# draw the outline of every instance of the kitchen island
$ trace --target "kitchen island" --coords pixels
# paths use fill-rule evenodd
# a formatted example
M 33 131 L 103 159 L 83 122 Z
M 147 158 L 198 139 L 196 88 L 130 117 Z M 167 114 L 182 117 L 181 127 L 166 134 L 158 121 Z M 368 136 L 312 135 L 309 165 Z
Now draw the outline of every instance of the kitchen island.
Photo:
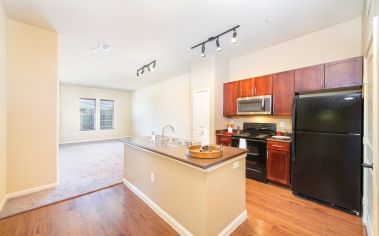
M 148 137 L 121 139 L 124 143 L 124 184 L 137 195 L 181 235 L 228 235 L 247 218 L 245 203 L 245 180 L 246 150 L 224 146 L 223 157 L 212 159 L 197 159 L 186 156 L 186 147 L 181 145 L 157 144 Z

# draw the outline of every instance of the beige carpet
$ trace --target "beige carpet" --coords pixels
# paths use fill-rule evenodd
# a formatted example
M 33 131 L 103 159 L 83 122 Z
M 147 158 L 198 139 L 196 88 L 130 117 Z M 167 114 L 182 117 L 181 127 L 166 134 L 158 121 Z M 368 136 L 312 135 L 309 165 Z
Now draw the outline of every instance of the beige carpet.
M 75 144 L 68 144 L 60 145 L 59 152 L 59 183 L 58 187 L 45 190 L 39 192 L 8 200 L 0 213 L 0 219 L 6 217 L 70 198 L 113 185 L 122 182 L 123 174 L 123 143 L 116 140 L 104 141 Z

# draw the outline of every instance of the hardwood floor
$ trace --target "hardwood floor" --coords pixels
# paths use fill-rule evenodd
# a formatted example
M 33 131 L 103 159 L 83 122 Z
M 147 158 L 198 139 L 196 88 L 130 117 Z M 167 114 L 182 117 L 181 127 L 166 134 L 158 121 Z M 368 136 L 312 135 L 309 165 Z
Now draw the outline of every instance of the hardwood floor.
M 248 219 L 236 229 L 232 235 L 319 235 L 344 235 L 348 236 L 352 235 L 356 236 L 365 235 L 365 230 L 360 217 L 349 214 L 293 195 L 288 189 L 268 184 L 261 183 L 247 179 L 246 196 L 247 203 Z
M 177 233 L 126 187 L 121 184 L 110 188 L 38 209 L 5 219 L 0 220 L 0 235 L 177 235 Z M 287 189 L 250 180 L 247 180 L 247 202 L 248 220 L 235 230 L 234 235 L 365 235 L 365 230 L 360 218 L 295 196 Z
M 12 217 L 0 220 L 0 235 L 14 235 L 18 236 L 31 235 L 97 235 L 178 235 L 175 231 L 134 194 L 128 189 L 124 185 L 120 184 L 113 187 L 48 206 L 44 207 Z

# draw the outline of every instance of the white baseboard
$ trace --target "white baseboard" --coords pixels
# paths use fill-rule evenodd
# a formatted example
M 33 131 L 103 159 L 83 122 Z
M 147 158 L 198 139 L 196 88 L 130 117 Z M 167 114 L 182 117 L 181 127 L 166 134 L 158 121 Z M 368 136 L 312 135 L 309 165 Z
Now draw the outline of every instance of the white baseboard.
M 368 211 L 366 206 L 364 206 L 364 210 L 363 219 L 362 218 L 364 225 L 365 223 L 366 228 L 367 236 L 372 236 L 374 235 L 373 232 L 371 221 L 370 217 L 369 219 Z
M 7 195 L 5 195 L 4 198 L 0 203 L 0 212 L 1 212 L 7 200 Z
M 156 213 L 164 220 L 181 235 L 189 236 L 193 235 L 183 226 L 167 213 L 148 197 L 137 188 L 134 185 L 124 178 L 123 180 L 123 184 L 127 187 L 134 193 L 142 200 Z M 247 219 L 247 211 L 245 210 L 239 215 L 226 227 L 217 235 L 221 236 L 225 236 L 229 235 L 242 223 Z
M 191 233 L 183 226 L 167 213 L 148 197 L 127 180 L 123 178 L 123 182 L 126 187 L 127 187 L 134 193 L 142 200 L 157 214 L 174 229 L 181 235 L 186 236 L 192 236 L 192 233 Z
M 55 187 L 58 185 L 58 182 L 50 184 L 49 184 L 32 188 L 20 191 L 7 194 L 6 197 L 7 200 L 10 199 L 18 197 L 29 194 L 37 192 L 43 190 Z
M 226 227 L 217 235 L 222 236 L 227 236 L 231 234 L 235 229 L 247 219 L 247 211 L 245 210 L 239 215 Z
M 59 142 L 60 146 L 62 144 L 67 144 L 84 143 L 89 142 L 104 141 L 115 140 L 122 139 L 127 137 L 131 137 L 129 136 L 124 136 L 122 137 L 107 138 L 95 139 L 79 140 L 67 141 Z

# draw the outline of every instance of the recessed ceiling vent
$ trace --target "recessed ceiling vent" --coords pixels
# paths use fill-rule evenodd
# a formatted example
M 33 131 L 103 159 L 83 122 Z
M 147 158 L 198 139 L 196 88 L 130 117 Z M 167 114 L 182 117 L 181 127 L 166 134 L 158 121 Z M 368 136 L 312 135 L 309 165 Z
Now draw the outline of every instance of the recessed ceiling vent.
M 103 42 L 103 43 L 100 44 L 99 49 L 99 50 L 106 51 L 107 52 L 108 50 L 109 52 L 112 46 L 109 44 Z

